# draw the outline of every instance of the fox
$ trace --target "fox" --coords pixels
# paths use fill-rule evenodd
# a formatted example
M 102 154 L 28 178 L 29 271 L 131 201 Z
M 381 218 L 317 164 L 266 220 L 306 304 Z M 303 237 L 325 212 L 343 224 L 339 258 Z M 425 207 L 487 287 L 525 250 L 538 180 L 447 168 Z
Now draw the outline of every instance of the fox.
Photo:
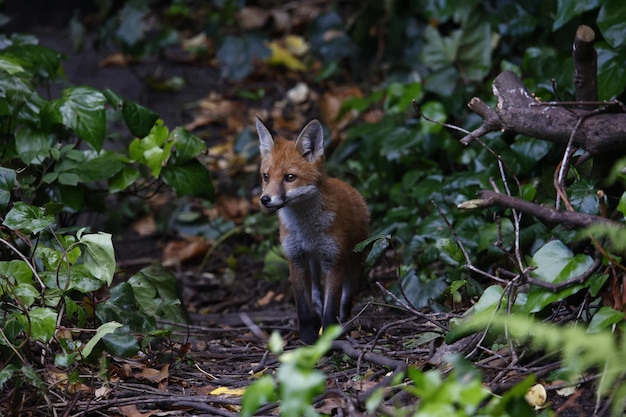
M 294 294 L 300 339 L 306 344 L 314 344 L 322 330 L 333 324 L 344 323 L 350 318 L 353 298 L 364 278 L 363 254 L 354 250 L 355 245 L 368 238 L 370 214 L 363 196 L 354 188 L 345 182 L 326 175 L 324 167 L 324 132 L 319 120 L 312 120 L 302 129 L 295 141 L 279 137 L 274 138 L 263 122 L 257 116 L 256 121 L 261 161 L 260 168 L 262 187 L 260 202 L 262 211 L 272 213 L 277 212 L 279 223 L 279 238 L 282 249 L 289 262 L 289 275 Z

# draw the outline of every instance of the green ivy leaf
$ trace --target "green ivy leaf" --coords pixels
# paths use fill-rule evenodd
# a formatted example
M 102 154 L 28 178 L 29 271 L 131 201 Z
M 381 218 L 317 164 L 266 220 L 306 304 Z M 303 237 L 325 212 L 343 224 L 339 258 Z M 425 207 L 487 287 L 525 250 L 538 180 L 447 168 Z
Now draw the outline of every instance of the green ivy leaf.
M 624 313 L 616 310 L 612 308 L 606 306 L 600 308 L 594 315 L 592 319 L 587 328 L 587 333 L 595 333 L 603 331 L 610 330 L 612 325 L 618 323 L 622 322 L 624 319 Z
M 10 75 L 14 75 L 25 71 L 20 60 L 13 56 L 4 55 L 0 55 L 0 71 L 4 71 Z
M 176 276 L 168 270 L 160 266 L 155 265 L 144 268 L 132 276 L 128 281 L 132 288 L 137 301 L 144 312 L 168 318 L 168 320 L 184 323 L 187 321 L 180 299 L 180 293 Z
M 252 34 L 240 37 L 232 36 L 225 36 L 220 45 L 217 52 L 217 58 L 220 63 L 221 76 L 233 80 L 242 80 L 251 72 L 253 68 L 252 64 L 255 57 L 262 60 L 270 57 L 270 49 L 265 45 L 264 40 L 257 35 Z
M 4 212 L 9 204 L 11 198 L 11 194 L 15 186 L 16 180 L 16 174 L 15 170 L 2 167 L 0 167 L 0 212 Z
M 110 234 L 101 232 L 96 234 L 82 234 L 83 228 L 77 234 L 78 242 L 85 246 L 86 250 L 84 254 L 84 263 L 85 267 L 94 277 L 107 283 L 107 285 L 111 285 L 115 270 L 116 265 L 114 251 Z
M 27 233 L 38 233 L 53 225 L 55 221 L 54 217 L 47 215 L 43 208 L 31 206 L 21 202 L 17 202 L 7 214 L 2 224 L 15 231 L 21 231 Z
M 176 157 L 176 164 L 182 164 L 194 158 L 207 149 L 206 144 L 196 136 L 191 134 L 186 130 L 184 128 L 178 127 L 171 132 L 170 137 L 175 141 Z
M 102 340 L 103 337 L 109 334 L 114 332 L 116 328 L 122 327 L 122 324 L 117 322 L 107 322 L 98 327 L 94 336 L 87 342 L 82 351 L 82 355 L 87 358 L 91 353 L 98 342 Z
M 42 121 L 45 127 L 49 129 L 51 124 L 61 124 L 71 129 L 82 139 L 91 145 L 96 151 L 100 151 L 102 147 L 104 139 L 106 126 L 105 105 L 106 100 L 103 94 L 95 88 L 89 87 L 71 87 L 63 90 L 62 97 L 51 101 L 42 109 Z
M 558 240 L 554 240 L 547 243 L 536 252 L 532 258 L 532 262 L 537 268 L 530 273 L 535 278 L 549 283 L 556 284 L 578 276 L 587 271 L 593 264 L 593 260 L 590 256 L 582 254 L 574 255 L 570 249 Z M 556 293 L 537 286 L 531 286 L 525 308 L 528 313 L 532 313 L 540 311 L 549 304 L 562 300 L 589 285 L 587 284 L 577 284 Z
M 51 148 L 53 143 L 53 138 L 50 134 L 28 125 L 25 125 L 18 128 L 15 133 L 16 149 L 21 160 L 27 165 L 34 164 L 40 164 L 44 162 L 45 158 L 49 157 Z
M 600 10 L 596 21 L 601 31 L 604 38 L 613 48 L 617 49 L 622 47 L 626 41 L 624 34 L 626 31 L 626 3 L 619 1 L 605 1 Z M 580 2 L 572 2 L 576 4 Z
M 241 417 L 249 417 L 254 415 L 259 407 L 260 406 L 277 400 L 277 386 L 271 375 L 264 375 L 247 387 L 243 396 L 242 400 Z
M 139 179 L 140 175 L 139 171 L 135 168 L 131 166 L 124 166 L 122 170 L 121 170 L 116 174 L 109 180 L 109 192 L 114 193 L 119 192 L 125 190 L 129 187 Z
M 35 307 L 28 312 L 28 318 L 24 315 L 18 315 L 16 317 L 20 323 L 29 334 L 30 337 L 39 341 L 46 343 L 52 338 L 56 329 L 57 316 L 57 312 L 50 308 L 40 307 Z
M 193 159 L 182 165 L 168 165 L 163 170 L 163 179 L 169 186 L 173 188 L 178 196 L 183 196 L 188 195 L 203 198 L 212 201 L 214 198 L 214 190 L 210 172 L 197 160 Z
M 623 92 L 626 87 L 626 69 L 623 64 L 624 60 L 623 55 L 617 52 L 603 43 L 599 43 L 596 47 L 597 52 L 598 82 L 598 96 L 600 100 L 610 100 Z
M 103 151 L 97 154 L 92 151 L 84 151 L 85 157 L 77 166 L 74 171 L 79 177 L 80 181 L 87 182 L 111 178 L 123 169 L 123 165 L 120 155 L 114 152 L 108 151 Z
M 575 16 L 579 15 L 589 10 L 599 7 L 601 1 L 597 0 L 580 1 L 562 0 L 557 0 L 557 8 L 556 17 L 553 23 L 552 30 L 556 31 Z
M 122 105 L 122 114 L 125 122 L 132 134 L 137 137 L 143 137 L 147 136 L 154 125 L 159 118 L 158 114 L 152 110 L 146 107 L 131 101 L 125 100 Z
M 170 158 L 171 149 L 174 145 L 174 141 L 168 141 L 169 131 L 167 127 L 163 125 L 163 121 L 159 119 L 151 129 L 149 135 L 141 139 L 136 139 L 132 141 L 129 147 L 129 152 L 131 157 L 138 162 L 146 164 L 149 168 L 154 178 L 158 178 L 165 163 Z
M 133 334 L 128 326 L 125 326 L 115 329 L 115 331 L 104 336 L 103 341 L 105 347 L 108 352 L 116 356 L 125 357 L 130 357 L 135 355 L 139 350 L 139 345 L 137 339 Z
M 26 262 L 19 260 L 13 260 L 9 261 L 0 261 L 0 276 L 2 276 L 4 280 L 6 280 L 11 283 L 24 283 L 28 284 L 32 283 L 32 279 L 33 275 L 32 271 Z M 5 287 L 0 285 L 0 295 Z

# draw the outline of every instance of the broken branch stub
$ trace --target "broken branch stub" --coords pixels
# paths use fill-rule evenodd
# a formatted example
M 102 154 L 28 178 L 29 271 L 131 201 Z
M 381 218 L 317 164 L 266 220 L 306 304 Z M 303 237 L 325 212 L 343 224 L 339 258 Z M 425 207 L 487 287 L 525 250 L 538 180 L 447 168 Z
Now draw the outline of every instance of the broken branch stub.
M 496 77 L 493 83 L 492 90 L 498 101 L 496 109 L 492 110 L 498 117 L 499 125 L 501 129 L 532 137 L 557 143 L 567 144 L 573 129 L 581 117 L 585 119 L 573 138 L 576 146 L 583 149 L 592 156 L 616 150 L 626 149 L 626 114 L 620 113 L 604 113 L 594 112 L 578 109 L 567 108 L 557 102 L 544 103 L 536 99 L 527 89 L 521 80 L 514 72 L 504 71 Z M 469 143 L 472 137 L 494 131 L 498 123 L 494 121 L 493 113 L 484 109 L 485 103 L 480 102 L 480 111 L 476 113 L 485 119 L 483 126 L 462 139 L 462 143 Z M 473 99 L 469 106 L 474 109 L 477 99 Z M 489 118 L 484 117 L 489 114 Z

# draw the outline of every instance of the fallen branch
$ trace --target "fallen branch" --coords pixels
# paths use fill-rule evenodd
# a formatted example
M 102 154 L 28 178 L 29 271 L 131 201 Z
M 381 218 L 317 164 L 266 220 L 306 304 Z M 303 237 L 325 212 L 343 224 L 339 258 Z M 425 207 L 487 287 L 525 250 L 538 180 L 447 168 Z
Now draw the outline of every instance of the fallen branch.
M 553 226 L 556 225 L 561 225 L 568 228 L 581 227 L 585 227 L 597 223 L 605 224 L 616 227 L 623 227 L 623 224 L 604 217 L 584 213 L 569 211 L 559 211 L 553 208 L 542 206 L 525 200 L 489 190 L 480 190 L 478 194 L 479 199 L 471 200 L 462 203 L 458 205 L 458 209 L 469 209 L 484 208 L 496 206 L 520 210 L 525 213 L 533 215 L 543 222 Z
M 593 113 L 589 110 L 565 108 L 560 102 L 542 103 L 530 93 L 516 74 L 506 70 L 497 76 L 492 85 L 492 90 L 498 101 L 496 108 L 492 109 L 478 98 L 473 98 L 468 105 L 485 120 L 480 128 L 460 140 L 465 144 L 470 143 L 475 138 L 496 130 L 506 130 L 556 143 L 567 144 L 573 128 L 581 117 L 586 118 L 572 139 L 575 145 L 583 149 L 592 156 L 616 150 L 623 150 L 626 146 L 626 113 Z M 583 103 L 574 103 L 579 106 Z

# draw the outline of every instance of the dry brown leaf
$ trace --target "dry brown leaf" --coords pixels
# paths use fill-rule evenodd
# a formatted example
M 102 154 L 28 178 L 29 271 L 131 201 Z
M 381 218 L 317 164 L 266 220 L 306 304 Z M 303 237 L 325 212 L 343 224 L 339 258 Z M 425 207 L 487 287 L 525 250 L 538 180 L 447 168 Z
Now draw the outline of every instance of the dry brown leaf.
M 69 383 L 69 378 L 67 373 L 55 367 L 48 367 L 44 375 L 45 380 L 51 385 L 54 385 L 65 389 L 68 393 L 73 394 L 79 392 L 90 392 L 92 391 L 90 387 L 86 385 L 81 383 L 77 383 L 73 384 Z
M 247 30 L 254 29 L 258 29 L 264 26 L 270 16 L 270 12 L 266 11 L 266 10 L 259 7 L 247 6 L 239 10 L 236 14 L 237 22 L 243 29 Z
M 363 93 L 359 87 L 355 86 L 347 86 L 324 92 L 321 97 L 319 103 L 320 112 L 322 121 L 329 127 L 331 131 L 340 130 L 350 122 L 355 117 L 347 111 L 340 120 L 339 117 L 343 103 L 350 98 L 359 97 L 363 97 Z
M 223 218 L 231 220 L 237 224 L 241 224 L 246 216 L 250 214 L 251 204 L 247 198 L 224 195 L 220 195 L 217 199 L 214 205 L 218 215 Z
M 96 389 L 94 393 L 94 397 L 97 399 L 106 398 L 112 391 L 112 389 L 107 385 L 102 385 L 100 388 Z
M 216 387 L 212 385 L 207 385 L 203 386 L 193 386 L 189 389 L 193 392 L 201 396 L 206 396 L 210 395 L 210 393 L 216 389 Z
M 256 303 L 260 306 L 265 306 L 271 303 L 274 298 L 275 294 L 275 292 L 271 290 L 270 290 L 260 299 Z
M 161 382 L 169 377 L 169 364 L 164 364 L 161 369 L 147 368 L 143 368 L 141 372 L 136 377 L 147 380 L 151 382 Z
M 135 405 L 127 405 L 118 407 L 118 411 L 125 417 L 149 417 L 161 411 L 157 410 L 150 410 L 144 414 L 140 412 Z
M 157 232 L 157 227 L 156 222 L 153 215 L 149 214 L 138 218 L 131 224 L 131 228 L 140 236 L 151 236 Z
M 169 242 L 163 249 L 163 266 L 168 267 L 179 265 L 185 261 L 204 256 L 208 250 L 210 245 L 204 238 L 196 236 L 182 240 Z
M 99 62 L 99 67 L 103 68 L 106 67 L 126 67 L 136 61 L 132 59 L 120 52 L 109 55 Z

